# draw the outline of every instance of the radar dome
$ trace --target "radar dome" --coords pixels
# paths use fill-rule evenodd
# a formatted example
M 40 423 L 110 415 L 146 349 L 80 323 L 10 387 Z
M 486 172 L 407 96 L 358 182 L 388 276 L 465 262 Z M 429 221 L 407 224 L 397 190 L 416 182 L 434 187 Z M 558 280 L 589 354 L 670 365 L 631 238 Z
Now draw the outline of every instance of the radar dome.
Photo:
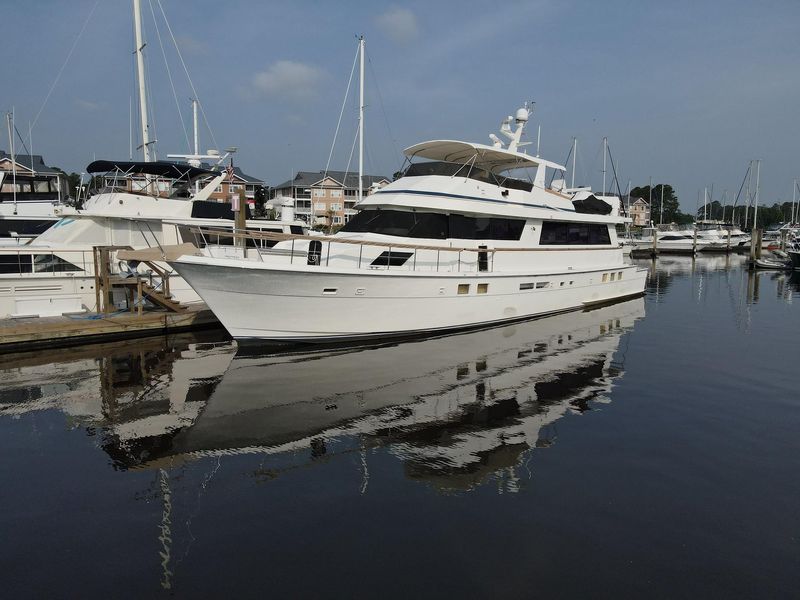
M 529 116 L 528 110 L 525 108 L 521 108 L 516 111 L 516 116 L 515 118 L 517 122 L 525 122 L 528 120 Z

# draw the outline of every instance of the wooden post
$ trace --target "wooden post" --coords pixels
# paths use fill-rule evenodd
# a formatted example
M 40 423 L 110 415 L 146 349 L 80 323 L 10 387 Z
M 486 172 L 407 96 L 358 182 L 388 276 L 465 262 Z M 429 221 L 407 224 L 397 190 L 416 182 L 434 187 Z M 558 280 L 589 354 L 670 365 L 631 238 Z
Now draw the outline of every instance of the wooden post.
M 98 313 L 102 312 L 101 303 L 101 289 L 100 291 L 101 281 L 99 267 L 98 255 L 99 249 L 98 247 L 93 247 L 93 254 L 94 268 L 95 282 L 96 310 Z
M 780 233 L 781 235 L 780 243 L 780 247 L 781 251 L 785 252 L 786 250 L 787 235 L 788 231 L 784 229 L 782 229 Z

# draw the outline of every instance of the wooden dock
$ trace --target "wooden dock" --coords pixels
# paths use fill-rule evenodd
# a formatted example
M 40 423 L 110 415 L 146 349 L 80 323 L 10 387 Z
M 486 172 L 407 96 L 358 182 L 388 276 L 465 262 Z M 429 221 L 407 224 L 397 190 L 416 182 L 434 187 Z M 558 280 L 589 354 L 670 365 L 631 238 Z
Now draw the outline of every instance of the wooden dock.
M 165 334 L 202 328 L 220 326 L 214 314 L 203 304 L 188 305 L 179 312 L 150 310 L 140 313 L 127 311 L 116 313 L 91 313 L 67 316 L 0 319 L 0 353 L 50 347 L 62 347 L 94 342 Z

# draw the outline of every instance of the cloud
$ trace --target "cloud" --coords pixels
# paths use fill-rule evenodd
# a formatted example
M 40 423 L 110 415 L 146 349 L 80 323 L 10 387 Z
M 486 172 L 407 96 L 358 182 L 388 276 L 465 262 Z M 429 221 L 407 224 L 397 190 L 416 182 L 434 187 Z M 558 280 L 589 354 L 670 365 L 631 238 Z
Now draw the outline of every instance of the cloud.
M 305 99 L 313 96 L 325 73 L 315 66 L 294 61 L 282 60 L 276 62 L 263 71 L 255 73 L 251 79 L 251 91 L 257 95 L 290 99 Z
M 177 43 L 183 54 L 190 56 L 198 56 L 207 55 L 209 52 L 209 48 L 206 43 L 191 36 L 187 35 L 182 35 L 177 37 Z
M 376 18 L 376 23 L 384 32 L 388 36 L 396 42 L 401 43 L 406 43 L 415 39 L 419 33 L 419 28 L 416 17 L 410 10 L 402 8 L 393 8 Z
M 97 103 L 80 98 L 75 98 L 75 104 L 80 108 L 86 111 L 90 112 L 94 112 L 99 110 L 103 108 L 105 104 Z

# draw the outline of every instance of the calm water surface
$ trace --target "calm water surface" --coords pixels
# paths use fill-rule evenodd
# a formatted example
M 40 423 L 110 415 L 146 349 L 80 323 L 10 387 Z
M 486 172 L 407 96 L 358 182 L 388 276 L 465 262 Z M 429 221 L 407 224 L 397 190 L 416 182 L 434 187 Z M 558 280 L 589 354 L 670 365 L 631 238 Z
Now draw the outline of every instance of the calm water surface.
M 242 352 L 220 332 L 0 356 L 0 561 L 3 597 L 497 597 L 800 598 L 800 276 L 745 271 L 739 257 L 698 259 L 664 258 L 652 265 L 646 297 L 606 307 L 479 332 L 373 348 L 274 353 Z

